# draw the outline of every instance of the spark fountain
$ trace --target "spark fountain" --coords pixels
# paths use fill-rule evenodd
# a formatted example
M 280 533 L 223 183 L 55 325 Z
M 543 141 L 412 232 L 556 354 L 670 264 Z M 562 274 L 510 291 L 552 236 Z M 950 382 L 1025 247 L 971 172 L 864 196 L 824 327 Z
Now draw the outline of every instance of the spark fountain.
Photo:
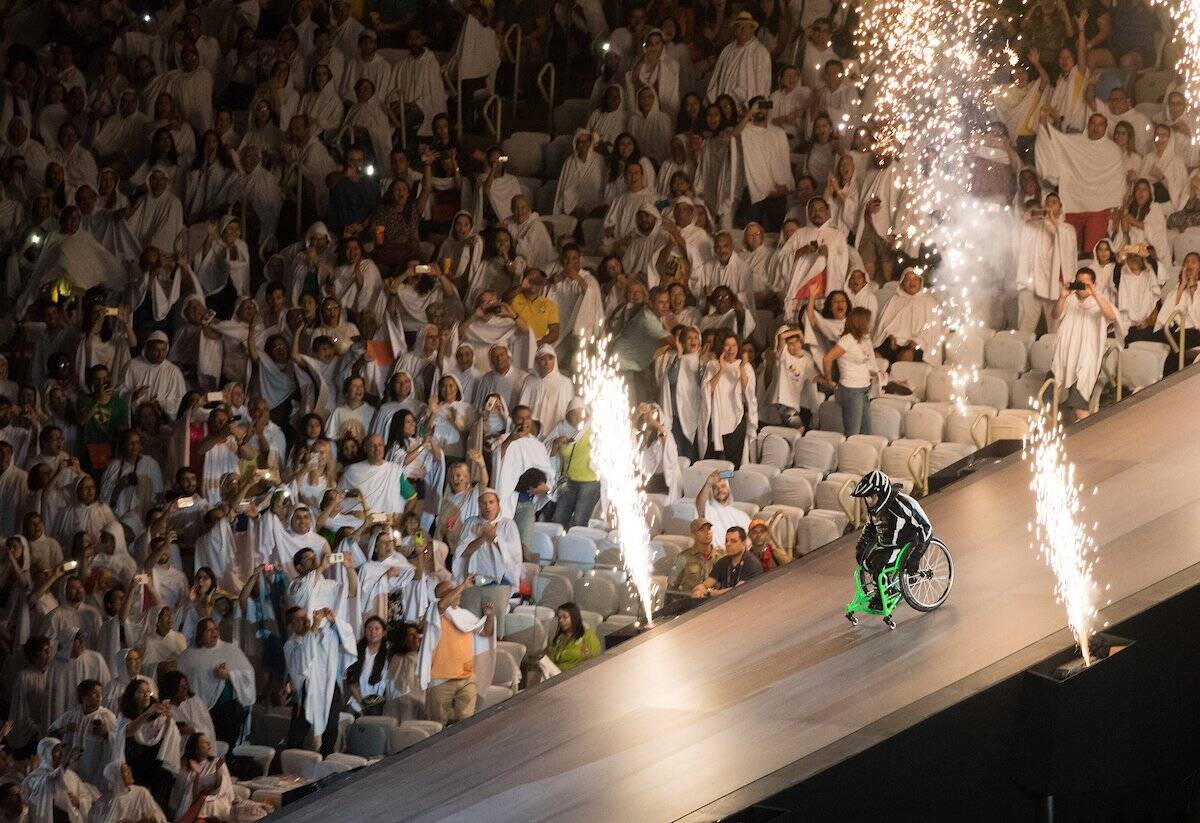
M 982 204 L 970 197 L 972 145 L 981 138 L 982 114 L 990 106 L 993 74 L 1005 56 L 1001 49 L 988 46 L 984 31 L 994 16 L 988 0 L 877 0 L 864 7 L 856 42 L 865 67 L 863 74 L 875 86 L 878 121 L 874 150 L 894 158 L 894 184 L 903 201 L 892 230 L 911 257 L 922 247 L 935 248 L 942 259 L 934 289 L 939 294 L 944 343 L 950 334 L 961 340 L 979 331 L 984 324 L 974 304 L 978 268 L 985 263 L 976 240 Z M 958 362 L 951 367 L 952 399 L 959 413 L 967 412 L 967 387 L 978 380 L 978 369 Z
M 651 619 L 653 596 L 651 574 L 650 535 L 646 520 L 647 502 L 637 436 L 630 422 L 632 406 L 624 380 L 618 373 L 616 357 L 608 351 L 609 337 L 603 336 L 585 342 L 577 356 L 576 373 L 581 395 L 589 411 L 591 430 L 591 461 L 597 476 L 601 479 L 607 515 L 615 522 L 623 564 L 640 601 L 647 623 Z
M 1023 446 L 1022 456 L 1031 470 L 1030 490 L 1034 492 L 1036 509 L 1035 520 L 1029 523 L 1034 548 L 1055 574 L 1055 596 L 1066 608 L 1068 625 L 1078 644 L 1085 666 L 1092 664 L 1092 637 L 1097 629 L 1098 613 L 1095 604 L 1099 589 L 1091 575 L 1097 549 L 1091 529 L 1083 520 L 1084 508 L 1079 499 L 1079 487 L 1075 477 L 1075 466 L 1065 456 L 1062 425 L 1039 407 Z
M 1200 0 L 1154 0 L 1154 4 L 1165 7 L 1175 24 L 1171 42 L 1181 50 L 1175 67 L 1180 80 L 1177 88 L 1185 97 L 1188 112 L 1200 111 Z M 1191 141 L 1194 145 L 1200 141 L 1200 132 L 1192 131 Z

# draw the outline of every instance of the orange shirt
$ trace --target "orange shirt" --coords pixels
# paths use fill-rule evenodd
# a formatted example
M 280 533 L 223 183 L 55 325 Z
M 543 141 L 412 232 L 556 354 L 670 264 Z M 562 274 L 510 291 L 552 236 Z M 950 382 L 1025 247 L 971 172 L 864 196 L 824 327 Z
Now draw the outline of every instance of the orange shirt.
M 441 680 L 454 680 L 473 677 L 473 665 L 474 655 L 473 634 L 461 631 L 443 614 L 441 622 L 441 633 L 438 644 L 434 650 L 431 663 L 431 678 Z

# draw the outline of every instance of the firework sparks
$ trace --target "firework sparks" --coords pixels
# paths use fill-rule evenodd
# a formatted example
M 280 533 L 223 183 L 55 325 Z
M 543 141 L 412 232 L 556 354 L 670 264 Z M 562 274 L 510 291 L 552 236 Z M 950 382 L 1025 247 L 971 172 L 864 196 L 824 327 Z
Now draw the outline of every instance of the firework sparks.
M 1189 111 L 1193 112 L 1200 111 L 1200 0 L 1154 0 L 1154 4 L 1166 7 L 1175 24 L 1172 41 L 1180 50 L 1179 57 L 1175 65 L 1175 69 L 1180 78 L 1180 91 L 1184 96 Z M 1200 141 L 1200 133 L 1192 132 L 1191 139 L 1193 145 Z
M 1091 575 L 1097 549 L 1093 536 L 1094 525 L 1083 522 L 1084 507 L 1080 502 L 1074 464 L 1067 460 L 1063 446 L 1063 428 L 1048 414 L 1037 408 L 1038 413 L 1024 442 L 1022 454 L 1031 471 L 1030 489 L 1034 492 L 1036 509 L 1035 521 L 1029 524 L 1034 547 L 1055 574 L 1055 595 L 1066 609 L 1068 625 L 1079 646 L 1086 665 L 1091 663 L 1089 642 L 1096 629 L 1098 614 L 1095 604 L 1098 588 Z
M 970 198 L 972 145 L 979 139 L 983 113 L 989 108 L 995 69 L 1010 58 L 1004 47 L 988 47 L 985 31 L 995 14 L 989 0 L 878 0 L 862 11 L 857 44 L 875 92 L 878 126 L 874 147 L 878 153 L 895 157 L 894 183 L 902 202 L 893 231 L 911 257 L 922 246 L 936 248 L 942 260 L 933 289 L 939 294 L 944 343 L 952 333 L 959 341 L 966 341 L 984 327 L 974 304 L 977 267 L 985 263 L 977 244 L 979 203 Z M 978 369 L 964 362 L 951 367 L 952 399 L 959 413 L 967 412 L 967 387 L 978 381 Z
M 577 357 L 577 380 L 582 398 L 589 410 L 591 425 L 591 464 L 602 483 L 608 510 L 616 524 L 623 564 L 649 621 L 652 610 L 650 535 L 646 520 L 647 504 L 638 438 L 630 422 L 631 405 L 624 380 L 619 376 L 615 357 L 608 352 L 608 337 L 602 337 L 585 343 Z

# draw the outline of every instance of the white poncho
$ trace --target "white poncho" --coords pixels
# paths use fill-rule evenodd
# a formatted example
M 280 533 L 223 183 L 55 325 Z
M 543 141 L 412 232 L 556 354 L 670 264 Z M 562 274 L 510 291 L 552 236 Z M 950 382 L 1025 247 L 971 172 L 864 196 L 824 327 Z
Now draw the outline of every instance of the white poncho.
M 533 412 L 533 418 L 541 423 L 542 431 L 548 431 L 565 418 L 568 406 L 575 395 L 574 386 L 570 378 L 558 371 L 557 364 L 557 356 L 552 346 L 544 345 L 538 348 L 538 356 L 546 354 L 556 357 L 551 372 L 544 377 L 538 375 L 535 371 L 527 376 L 521 391 L 519 404 L 528 406 Z
M 365 460 L 346 467 L 338 487 L 345 489 L 355 488 L 362 492 L 365 504 L 374 512 L 395 513 L 403 512 L 407 503 L 402 493 L 401 485 L 404 475 L 403 466 L 387 461 L 374 465 Z
M 1095 387 L 1105 349 L 1108 322 L 1095 298 L 1089 297 L 1082 301 L 1073 295 L 1067 301 L 1066 309 L 1058 328 L 1052 363 L 1052 372 L 1062 389 L 1075 388 L 1085 398 L 1090 398 Z
M 215 707 L 225 688 L 226 681 L 215 676 L 214 670 L 223 663 L 226 667 L 235 698 L 244 708 L 253 706 L 256 699 L 255 677 L 253 667 L 239 647 L 219 639 L 213 647 L 189 647 L 177 658 L 177 669 L 187 676 L 189 684 L 198 697 L 211 709 Z
M 604 159 L 590 144 L 582 159 L 575 150 L 566 158 L 559 175 L 551 214 L 572 214 L 576 212 L 588 213 L 601 203 L 606 182 L 606 171 Z M 575 132 L 575 140 L 588 132 L 582 128 Z
M 707 89 L 706 100 L 711 103 L 724 93 L 729 95 L 743 108 L 752 97 L 769 95 L 771 90 L 772 70 L 771 55 L 767 48 L 755 37 L 744 43 L 730 42 L 722 51 L 712 71 Z
M 1104 136 L 1094 141 L 1085 134 L 1066 134 L 1045 125 L 1038 133 L 1035 155 L 1037 171 L 1042 176 L 1057 183 L 1064 210 L 1067 214 L 1103 211 L 1120 205 L 1126 186 L 1124 160 L 1120 149 Z
M 940 317 L 937 310 L 938 300 L 933 294 L 923 290 L 911 295 L 901 289 L 897 291 L 882 310 L 874 337 L 876 347 L 891 335 L 899 346 L 911 341 L 924 353 L 926 362 L 940 362 L 940 355 L 937 350 L 942 328 Z
M 456 581 L 461 581 L 471 574 L 490 577 L 496 580 L 505 579 L 516 589 L 519 585 L 522 571 L 522 550 L 519 531 L 514 521 L 503 515 L 498 515 L 495 520 L 489 521 L 480 516 L 472 517 L 464 523 L 454 559 L 453 576 Z M 480 529 L 489 522 L 496 527 L 496 539 L 483 542 L 469 558 L 464 556 L 468 545 L 475 540 Z
M 1075 229 L 1064 220 L 1054 221 L 1044 219 L 1030 223 L 1022 223 L 1018 228 L 1017 283 L 1018 289 L 1027 290 L 1044 299 L 1058 299 L 1061 285 L 1069 283 L 1074 279 L 1077 259 L 1077 244 Z M 890 300 L 886 312 L 891 305 Z

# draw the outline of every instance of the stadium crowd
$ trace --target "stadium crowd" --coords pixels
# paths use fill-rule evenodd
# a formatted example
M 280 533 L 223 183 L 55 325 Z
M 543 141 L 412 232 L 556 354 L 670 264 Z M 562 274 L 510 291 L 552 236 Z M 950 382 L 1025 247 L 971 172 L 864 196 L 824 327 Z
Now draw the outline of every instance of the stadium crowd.
M 605 490 L 592 465 L 589 415 L 572 379 L 574 357 L 590 336 L 606 332 L 631 394 L 651 508 L 658 596 L 715 597 L 834 538 L 851 524 L 838 490 L 846 480 L 881 466 L 910 489 L 992 436 L 1027 419 L 1030 397 L 1050 374 L 1077 418 L 1095 409 L 1109 381 L 1109 349 L 1149 361 L 1149 382 L 1176 368 L 1175 341 L 1200 347 L 1200 153 L 1191 141 L 1198 122 L 1170 69 L 1169 22 L 1147 0 L 1037 0 L 996 11 L 993 33 L 1016 50 L 971 150 L 972 194 L 992 226 L 975 296 L 988 328 L 974 340 L 945 331 L 935 255 L 906 241 L 912 205 L 898 185 L 912 159 L 873 149 L 872 82 L 854 54 L 855 9 L 825 0 L 429 3 L 418 0 L 0 0 L 0 251 L 6 264 L 0 328 L 0 597 L 1 821 L 257 820 L 296 782 L 358 766 L 601 653 L 601 636 L 626 628 L 638 614 L 603 522 Z M 524 67 L 557 64 L 560 87 L 584 95 L 554 104 L 558 134 L 494 134 L 494 92 L 512 89 L 515 26 Z M 977 368 L 968 416 L 949 404 L 950 364 Z

